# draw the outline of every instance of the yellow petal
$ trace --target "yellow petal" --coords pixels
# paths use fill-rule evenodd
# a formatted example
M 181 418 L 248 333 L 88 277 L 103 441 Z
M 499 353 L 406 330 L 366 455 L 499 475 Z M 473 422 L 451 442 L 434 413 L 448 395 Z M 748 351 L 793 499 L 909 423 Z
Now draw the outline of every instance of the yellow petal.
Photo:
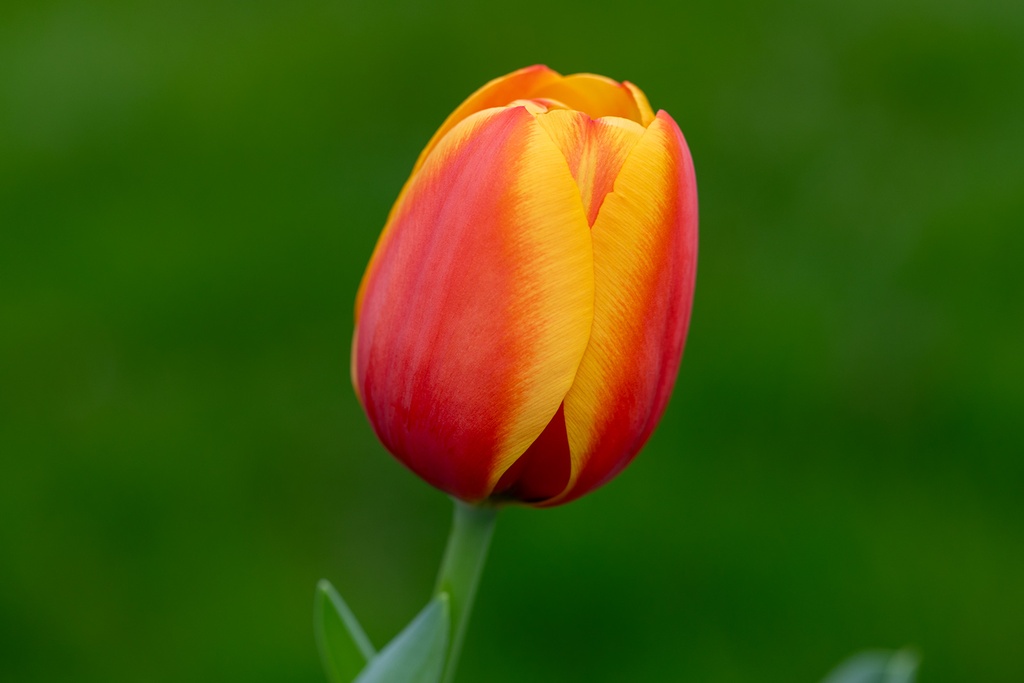
M 608 116 L 621 117 L 642 124 L 641 112 L 631 90 L 625 85 L 603 76 L 592 74 L 574 74 L 539 86 L 531 96 L 559 100 L 572 108 L 585 113 L 592 119 Z
M 624 81 L 623 86 L 629 90 L 632 96 L 640 114 L 640 123 L 646 128 L 654 121 L 655 114 L 649 103 L 648 99 L 641 89 L 629 81 Z

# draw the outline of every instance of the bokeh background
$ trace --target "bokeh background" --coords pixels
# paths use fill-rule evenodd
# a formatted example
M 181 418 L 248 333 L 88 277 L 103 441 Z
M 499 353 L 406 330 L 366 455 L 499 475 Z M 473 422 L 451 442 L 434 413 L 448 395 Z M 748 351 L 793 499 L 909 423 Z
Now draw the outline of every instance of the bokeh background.
M 0 680 L 15 682 L 322 681 L 310 622 L 315 581 L 327 576 L 346 597 L 379 647 L 427 601 L 447 531 L 451 503 L 396 464 L 376 442 L 349 387 L 348 364 L 354 290 L 394 197 L 431 132 L 463 97 L 490 78 L 533 62 L 632 80 L 681 123 L 695 157 L 701 196 L 701 256 L 692 329 L 675 396 L 648 448 L 622 476 L 592 496 L 555 510 L 510 509 L 500 518 L 459 675 L 467 683 L 665 681 L 814 683 L 845 656 L 867 647 L 914 647 L 923 656 L 922 683 L 1024 681 L 1024 4 L 998 0 L 590 2 L 495 3 L 471 2 L 7 0 L 0 9 Z

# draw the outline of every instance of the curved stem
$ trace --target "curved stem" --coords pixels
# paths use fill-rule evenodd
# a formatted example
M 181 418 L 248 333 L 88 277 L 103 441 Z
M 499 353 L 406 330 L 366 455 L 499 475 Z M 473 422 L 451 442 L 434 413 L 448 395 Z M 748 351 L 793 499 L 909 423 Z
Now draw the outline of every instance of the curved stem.
M 448 654 L 442 683 L 452 683 L 473 602 L 493 531 L 497 512 L 497 508 L 471 505 L 454 498 L 455 505 L 452 527 L 440 569 L 434 595 L 443 592 L 449 595 L 451 627 Z

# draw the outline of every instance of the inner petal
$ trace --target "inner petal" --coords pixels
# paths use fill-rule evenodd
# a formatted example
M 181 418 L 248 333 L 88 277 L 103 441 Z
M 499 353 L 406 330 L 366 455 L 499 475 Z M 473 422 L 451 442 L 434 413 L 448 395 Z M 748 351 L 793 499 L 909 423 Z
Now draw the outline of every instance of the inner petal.
M 643 123 L 643 117 L 633 93 L 628 86 L 603 76 L 586 73 L 570 75 L 556 81 L 543 83 L 532 93 L 533 97 L 551 98 L 564 102 L 572 108 L 586 113 L 594 119 L 607 116 L 614 116 L 628 119 L 638 123 Z
M 641 125 L 631 120 L 614 116 L 610 116 L 594 119 L 580 111 L 551 110 L 536 115 L 537 120 L 562 152 L 578 187 L 589 226 L 593 226 L 606 195 L 613 190 L 616 179 L 628 155 L 645 131 Z

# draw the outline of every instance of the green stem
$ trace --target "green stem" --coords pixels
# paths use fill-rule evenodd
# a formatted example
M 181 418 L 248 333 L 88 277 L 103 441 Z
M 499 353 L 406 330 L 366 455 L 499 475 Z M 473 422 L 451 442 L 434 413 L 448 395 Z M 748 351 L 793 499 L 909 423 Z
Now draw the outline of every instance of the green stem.
M 449 597 L 451 626 L 448 655 L 442 683 L 452 683 L 473 602 L 493 531 L 497 512 L 497 508 L 471 505 L 454 498 L 455 506 L 452 527 L 438 576 L 435 594 L 446 592 Z

